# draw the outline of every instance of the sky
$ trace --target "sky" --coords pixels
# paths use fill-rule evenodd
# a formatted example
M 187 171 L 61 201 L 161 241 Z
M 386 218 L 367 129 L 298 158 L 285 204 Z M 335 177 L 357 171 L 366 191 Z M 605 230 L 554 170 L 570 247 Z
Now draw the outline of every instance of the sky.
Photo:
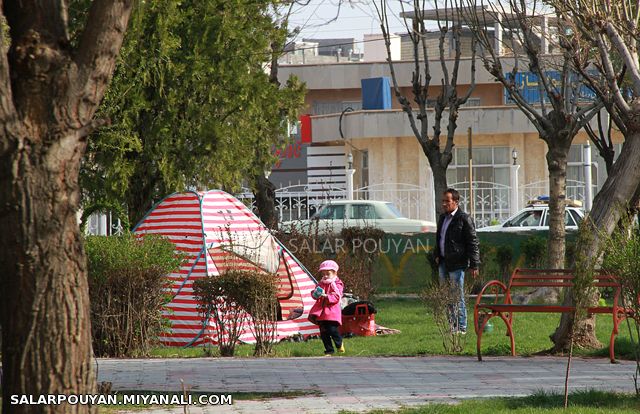
M 372 34 L 381 33 L 380 25 L 374 5 L 374 1 L 380 2 L 380 0 L 311 0 L 309 4 L 303 7 L 298 7 L 290 19 L 290 29 L 298 26 L 303 28 L 297 39 L 310 38 L 318 39 L 327 38 L 354 38 L 358 41 L 362 41 L 364 34 Z M 401 9 L 398 1 L 388 1 L 390 30 L 393 33 L 406 31 L 404 24 L 399 16 Z M 337 21 L 327 23 L 338 15 Z M 338 13 L 338 5 L 340 1 L 342 4 Z

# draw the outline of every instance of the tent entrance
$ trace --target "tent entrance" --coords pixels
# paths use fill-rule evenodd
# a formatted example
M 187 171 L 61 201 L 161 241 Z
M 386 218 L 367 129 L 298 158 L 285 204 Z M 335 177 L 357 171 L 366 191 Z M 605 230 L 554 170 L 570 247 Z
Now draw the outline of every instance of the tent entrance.
M 269 245 L 265 240 L 257 246 L 248 244 L 219 244 L 211 246 L 207 249 L 216 270 L 209 275 L 213 277 L 231 269 L 257 272 L 276 275 L 278 286 L 277 292 L 278 310 L 278 321 L 284 321 L 293 320 L 301 317 L 304 312 L 304 305 L 301 294 L 297 286 L 293 272 L 285 257 L 285 252 L 275 243 L 276 249 L 271 250 L 265 247 Z

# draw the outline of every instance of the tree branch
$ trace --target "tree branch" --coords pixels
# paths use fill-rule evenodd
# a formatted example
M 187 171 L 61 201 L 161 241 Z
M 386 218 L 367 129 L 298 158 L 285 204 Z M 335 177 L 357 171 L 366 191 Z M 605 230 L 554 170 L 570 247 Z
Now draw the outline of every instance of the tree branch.
M 577 121 L 574 126 L 572 132 L 574 135 L 587 124 L 591 121 L 591 120 L 605 105 L 599 100 L 586 107 L 581 109 L 576 113 L 576 117 Z
M 77 116 L 72 118 L 79 120 L 82 125 L 89 122 L 102 98 L 113 71 L 120 48 L 122 44 L 132 9 L 133 0 L 94 0 L 90 8 L 85 29 L 81 36 L 75 59 L 77 72 L 71 76 L 75 78 L 72 83 L 78 82 L 81 87 L 69 91 L 68 99 L 72 107 L 77 108 Z
M 626 112 L 630 111 L 630 108 L 623 96 L 621 91 L 617 83 L 617 79 L 613 65 L 609 56 L 610 52 L 601 34 L 597 32 L 596 37 L 598 50 L 601 59 L 602 65 L 610 91 L 612 94 L 616 104 L 622 111 Z
M 373 3 L 380 20 L 380 25 L 384 40 L 387 53 L 387 61 L 389 66 L 393 87 L 394 93 L 402 107 L 404 112 L 407 114 L 411 128 L 415 136 L 422 145 L 427 144 L 421 133 L 417 127 L 412 109 L 410 103 L 406 97 L 401 93 L 397 79 L 392 59 L 391 58 L 390 35 L 388 29 L 388 20 L 385 0 L 381 0 L 380 6 L 375 2 Z
M 629 72 L 632 82 L 634 93 L 636 96 L 640 95 L 640 73 L 638 70 L 638 54 L 634 51 L 630 51 L 628 46 L 611 22 L 607 22 L 605 28 L 610 39 L 613 44 L 622 57 Z

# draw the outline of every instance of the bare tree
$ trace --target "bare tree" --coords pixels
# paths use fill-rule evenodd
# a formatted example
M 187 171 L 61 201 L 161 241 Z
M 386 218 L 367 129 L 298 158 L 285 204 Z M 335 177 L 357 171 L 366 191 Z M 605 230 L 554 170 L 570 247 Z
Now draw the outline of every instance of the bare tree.
M 603 124 L 603 114 L 599 112 L 596 118 L 597 120 L 597 130 L 589 123 L 584 126 L 585 130 L 590 139 L 598 151 L 599 155 L 605 160 L 605 167 L 607 174 L 610 172 L 613 165 L 615 154 L 612 138 L 613 121 L 608 115 L 606 118 L 606 125 Z
M 488 72 L 504 85 L 510 98 L 520 109 L 535 127 L 548 149 L 546 156 L 550 191 L 549 210 L 548 267 L 553 268 L 564 268 L 565 254 L 565 218 L 567 161 L 572 142 L 577 134 L 602 107 L 600 101 L 581 97 L 581 76 L 573 69 L 571 55 L 560 48 L 561 53 L 550 54 L 548 48 L 559 46 L 552 33 L 551 22 L 555 22 L 555 29 L 561 30 L 558 19 L 548 15 L 548 7 L 534 1 L 516 0 L 504 0 L 485 4 L 484 0 L 465 0 L 463 14 L 482 48 L 481 59 Z M 522 80 L 532 75 L 537 83 L 537 102 L 526 98 Z
M 24 0 L 0 2 L 2 26 L 0 41 L 0 117 L 3 127 L 0 133 L 0 203 L 2 210 L 0 217 L 2 250 L 0 256 L 0 320 L 2 327 L 2 411 L 8 413 L 44 412 L 49 413 L 74 413 L 96 411 L 85 405 L 49 405 L 45 406 L 11 405 L 10 395 L 83 394 L 95 392 L 95 377 L 93 373 L 86 262 L 79 231 L 77 213 L 79 201 L 78 173 L 88 134 L 103 121 L 92 119 L 111 77 L 127 26 L 132 6 L 131 0 L 94 0 L 77 47 L 71 45 L 68 27 L 68 1 L 46 1 Z
M 412 106 L 412 102 L 401 89 L 395 71 L 395 64 L 392 60 L 387 1 L 382 0 L 374 4 L 379 17 L 387 51 L 388 60 L 394 94 L 408 118 L 412 130 L 429 162 L 433 175 L 435 196 L 436 200 L 448 188 L 446 171 L 452 160 L 453 143 L 460 107 L 467 101 L 475 87 L 475 45 L 472 40 L 470 63 L 471 82 L 463 96 L 458 95 L 458 79 L 462 54 L 462 27 L 458 9 L 448 1 L 442 9 L 436 5 L 434 19 L 437 24 L 437 31 L 431 33 L 427 26 L 430 11 L 424 10 L 425 1 L 413 0 L 413 10 L 410 14 L 405 11 L 405 1 L 400 1 L 402 16 L 412 48 L 413 56 L 413 70 L 411 82 L 413 101 L 417 106 L 417 110 Z M 430 58 L 432 53 L 438 57 L 442 75 L 438 82 L 441 89 L 434 102 L 433 110 L 429 107 L 432 102 L 429 98 L 432 75 Z M 449 58 L 445 46 L 450 41 L 454 44 L 453 59 Z M 443 117 L 446 117 L 446 139 L 441 143 Z M 435 34 L 438 49 L 435 54 L 429 40 Z M 435 202 L 438 213 L 442 212 L 440 203 Z M 432 131 L 429 131 L 430 116 L 433 120 Z
M 608 171 L 608 177 L 594 200 L 592 208 L 585 225 L 593 226 L 593 231 L 581 232 L 589 236 L 579 237 L 575 254 L 597 262 L 602 242 L 615 230 L 629 207 L 636 208 L 640 199 L 640 64 L 638 52 L 640 9 L 637 4 L 624 1 L 618 2 L 604 2 L 596 0 L 550 0 L 560 18 L 567 22 L 568 28 L 563 45 L 571 54 L 574 66 L 603 102 L 611 118 L 624 136 L 624 142 L 619 156 Z M 585 334 L 585 326 L 573 327 L 574 321 L 573 314 L 564 314 L 553 338 L 557 346 L 568 343 L 572 329 L 580 335 Z

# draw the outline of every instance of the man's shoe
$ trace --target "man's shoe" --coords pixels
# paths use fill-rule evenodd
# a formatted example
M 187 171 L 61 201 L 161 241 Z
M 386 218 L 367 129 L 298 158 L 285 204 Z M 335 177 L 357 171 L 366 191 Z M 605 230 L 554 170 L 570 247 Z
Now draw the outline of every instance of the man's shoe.
M 339 354 L 340 353 L 344 353 L 345 352 L 345 348 L 343 343 L 338 349 Z
M 465 328 L 464 330 L 457 330 L 455 333 L 459 335 L 466 335 L 467 332 Z
M 324 354 L 324 356 L 331 356 L 335 353 L 332 351 L 325 351 Z

